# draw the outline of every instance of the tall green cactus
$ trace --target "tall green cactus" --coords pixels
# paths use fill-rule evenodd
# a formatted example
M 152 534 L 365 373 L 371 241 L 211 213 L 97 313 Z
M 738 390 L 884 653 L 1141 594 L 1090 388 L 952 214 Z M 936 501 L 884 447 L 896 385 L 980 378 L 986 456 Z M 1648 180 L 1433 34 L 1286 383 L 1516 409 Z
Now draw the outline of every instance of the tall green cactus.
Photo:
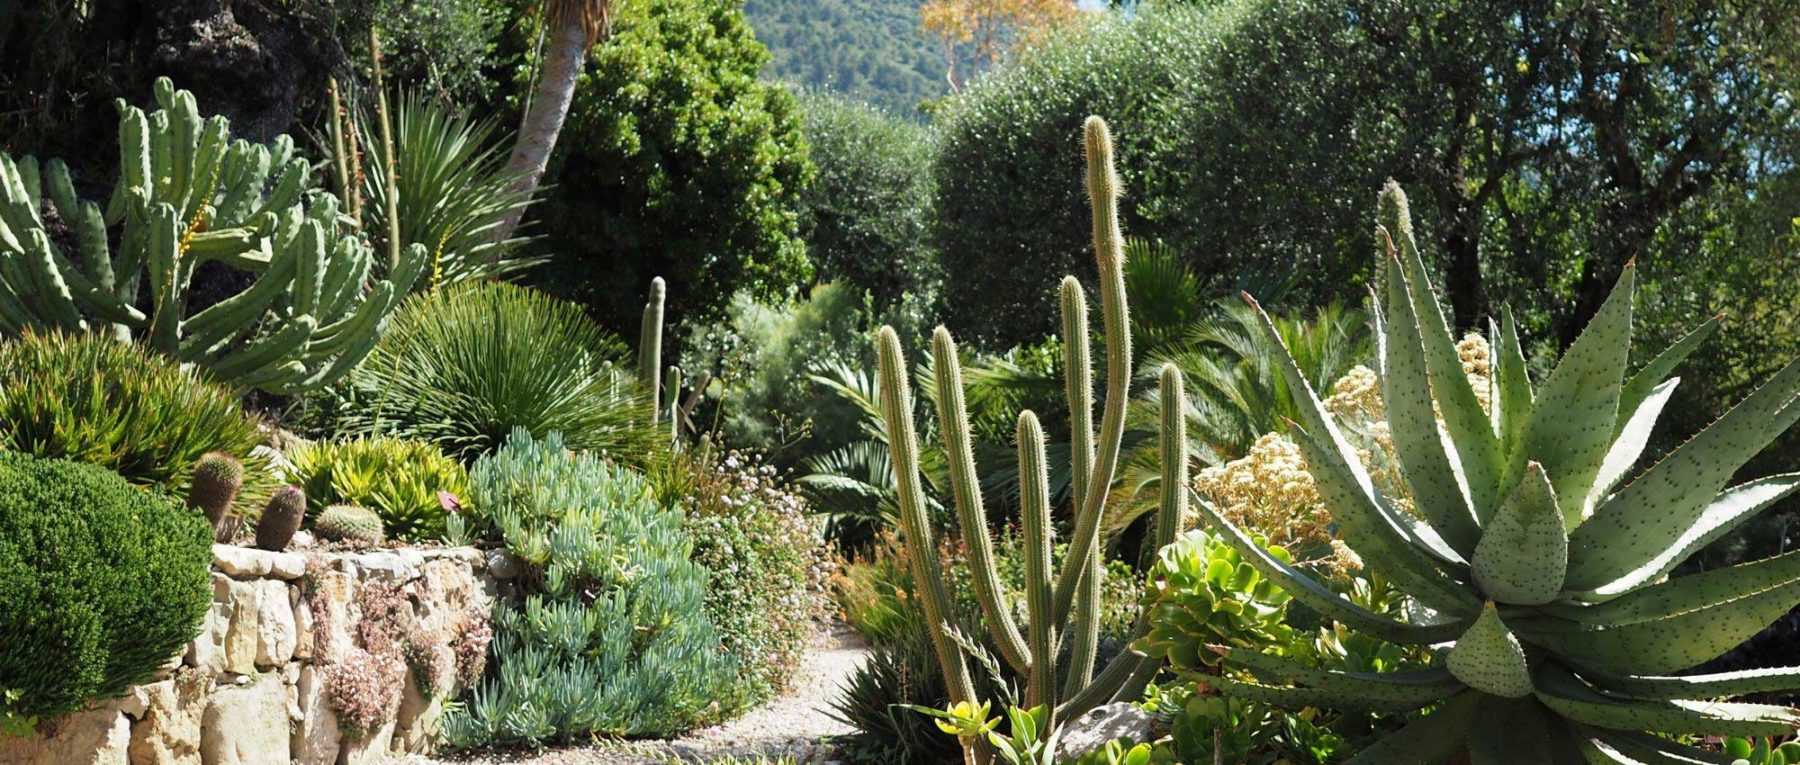
M 643 311 L 638 352 L 638 374 L 640 383 L 649 391 L 652 404 L 652 423 L 657 422 L 662 408 L 660 387 L 662 338 L 666 284 L 660 276 L 652 279 L 650 294 Z
M 1123 240 L 1117 221 L 1118 186 L 1109 131 L 1102 119 L 1090 116 L 1085 125 L 1085 148 L 1107 354 L 1107 390 L 1097 442 L 1093 432 L 1087 308 L 1081 287 L 1072 277 L 1064 281 L 1061 294 L 1067 382 L 1073 437 L 1074 528 L 1061 571 L 1052 570 L 1050 551 L 1053 543 L 1043 433 L 1034 412 L 1021 412 L 1018 427 L 1022 517 L 1024 521 L 1026 623 L 1022 632 L 1000 584 L 976 471 L 956 346 L 948 330 L 938 327 L 932 342 L 937 411 L 961 531 L 968 550 L 969 572 L 986 626 L 1004 661 L 1027 679 L 1027 704 L 1045 706 L 1045 739 L 1059 724 L 1097 705 L 1140 693 L 1160 662 L 1128 650 L 1095 675 L 1100 557 L 1097 533 L 1119 455 L 1131 380 L 1129 323 L 1122 270 Z M 951 633 L 950 606 L 919 479 L 919 456 L 906 366 L 898 336 L 889 326 L 877 333 L 880 403 L 896 479 L 901 525 L 920 601 L 932 626 L 932 640 L 953 701 L 976 701 L 965 658 Z M 1158 545 L 1172 543 L 1187 510 L 1187 458 L 1181 374 L 1170 365 L 1161 374 L 1163 497 L 1156 538 Z M 986 762 L 992 757 L 981 741 L 971 739 L 964 753 L 969 762 Z M 1070 646 L 1070 664 L 1059 667 L 1057 645 Z
M 293 392 L 329 383 L 349 370 L 371 349 L 381 322 L 416 281 L 426 258 L 422 246 L 377 268 L 367 244 L 343 231 L 335 198 L 309 189 L 308 164 L 285 135 L 266 146 L 231 139 L 223 117 L 201 118 L 193 95 L 160 78 L 154 87 L 159 110 L 148 114 L 119 100 L 121 175 L 105 207 L 78 198 L 64 162 L 0 154 L 0 331 L 16 333 L 29 326 L 105 331 L 122 340 L 140 340 L 161 353 L 207 368 L 223 380 L 276 392 Z M 242 292 L 190 313 L 189 286 L 197 267 L 212 261 L 256 276 Z

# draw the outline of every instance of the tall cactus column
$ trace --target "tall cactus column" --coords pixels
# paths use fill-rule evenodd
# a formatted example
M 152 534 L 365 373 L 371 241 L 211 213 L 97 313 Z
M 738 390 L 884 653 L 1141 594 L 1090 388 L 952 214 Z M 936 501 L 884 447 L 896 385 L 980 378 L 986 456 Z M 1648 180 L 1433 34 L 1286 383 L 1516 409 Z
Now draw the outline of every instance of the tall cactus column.
M 1140 692 L 1159 662 L 1129 649 L 1095 675 L 1098 592 L 1101 570 L 1098 530 L 1120 451 L 1131 376 L 1129 326 L 1123 278 L 1123 243 L 1117 220 L 1118 189 L 1110 135 L 1104 121 L 1092 116 L 1085 125 L 1086 154 L 1107 355 L 1106 396 L 1097 442 L 1093 430 L 1087 308 L 1081 286 L 1072 277 L 1064 281 L 1061 294 L 1067 395 L 1071 409 L 1075 511 L 1068 555 L 1060 572 L 1052 571 L 1053 528 L 1051 524 L 1043 432 L 1034 412 L 1021 412 L 1017 432 L 1024 539 L 1026 624 L 1022 630 L 1000 584 L 979 486 L 955 340 L 940 326 L 932 340 L 937 412 L 960 529 L 969 553 L 969 572 L 987 631 L 1008 666 L 1027 678 L 1026 703 L 1043 707 L 1046 738 L 1060 721 L 1114 699 Z M 967 663 L 951 630 L 951 608 L 921 489 L 907 368 L 894 329 L 884 326 L 878 334 L 880 405 L 892 454 L 907 554 L 931 630 L 933 644 L 953 702 L 976 701 Z M 1174 539 L 1186 510 L 1187 459 L 1181 374 L 1173 367 L 1165 367 L 1161 379 L 1163 490 L 1156 540 L 1165 545 Z M 965 759 L 976 763 L 990 756 L 983 741 L 965 741 Z M 1065 672 L 1057 663 L 1059 640 L 1069 644 L 1071 659 Z
M 650 295 L 643 311 L 638 357 L 638 376 L 641 384 L 649 391 L 652 404 L 651 423 L 657 422 L 660 414 L 661 352 L 666 283 L 660 276 L 652 280 Z

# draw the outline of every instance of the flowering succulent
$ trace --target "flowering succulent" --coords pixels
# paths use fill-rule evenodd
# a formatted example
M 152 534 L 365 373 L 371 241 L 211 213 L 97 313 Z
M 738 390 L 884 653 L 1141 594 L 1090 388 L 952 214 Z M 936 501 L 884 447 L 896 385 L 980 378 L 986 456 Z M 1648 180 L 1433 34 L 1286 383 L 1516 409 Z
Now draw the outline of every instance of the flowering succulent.
M 1383 236 L 1389 243 L 1381 290 L 1379 377 L 1399 471 L 1413 502 L 1413 513 L 1398 510 L 1283 348 L 1275 360 L 1300 401 L 1301 421 L 1291 428 L 1342 538 L 1377 572 L 1410 595 L 1417 616 L 1403 619 L 1356 606 L 1261 547 L 1208 502 L 1201 510 L 1248 562 L 1327 618 L 1394 643 L 1438 646 L 1444 661 L 1428 669 L 1386 672 L 1326 671 L 1279 656 L 1219 646 L 1228 673 L 1215 684 L 1228 695 L 1293 708 L 1318 706 L 1399 712 L 1431 706 L 1435 710 L 1361 752 L 1350 765 L 1399 762 L 1540 763 L 1714 762 L 1718 757 L 1658 734 L 1787 736 L 1800 726 L 1800 709 L 1717 699 L 1800 687 L 1800 667 L 1677 676 L 1739 644 L 1800 602 L 1800 551 L 1699 574 L 1669 576 L 1685 558 L 1800 486 L 1800 473 L 1725 486 L 1741 465 L 1800 419 L 1800 362 L 1791 363 L 1730 412 L 1660 460 L 1627 480 L 1678 380 L 1664 378 L 1711 330 L 1710 322 L 1627 376 L 1635 268 L 1628 265 L 1610 297 L 1545 381 L 1531 383 L 1512 317 L 1489 324 L 1488 348 L 1455 344 L 1417 249 L 1402 192 L 1392 184 L 1383 192 Z M 1279 347 L 1282 339 L 1264 316 L 1267 341 Z M 1485 381 L 1486 408 L 1470 380 Z

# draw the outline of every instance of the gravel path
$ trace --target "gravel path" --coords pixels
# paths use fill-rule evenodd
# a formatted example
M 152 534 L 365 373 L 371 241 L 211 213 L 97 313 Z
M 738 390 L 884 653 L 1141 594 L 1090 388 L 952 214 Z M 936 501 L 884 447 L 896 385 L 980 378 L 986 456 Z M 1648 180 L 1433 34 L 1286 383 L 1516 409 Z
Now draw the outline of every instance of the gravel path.
M 721 757 L 790 756 L 802 763 L 830 763 L 830 748 L 821 744 L 822 738 L 850 732 L 850 728 L 831 718 L 830 705 L 868 651 L 861 637 L 849 628 L 837 624 L 829 631 L 820 633 L 786 694 L 738 719 L 670 741 L 619 742 L 551 750 L 540 753 L 490 753 L 471 758 L 441 760 L 415 756 L 393 760 L 398 765 L 623 765 L 640 763 L 705 762 Z

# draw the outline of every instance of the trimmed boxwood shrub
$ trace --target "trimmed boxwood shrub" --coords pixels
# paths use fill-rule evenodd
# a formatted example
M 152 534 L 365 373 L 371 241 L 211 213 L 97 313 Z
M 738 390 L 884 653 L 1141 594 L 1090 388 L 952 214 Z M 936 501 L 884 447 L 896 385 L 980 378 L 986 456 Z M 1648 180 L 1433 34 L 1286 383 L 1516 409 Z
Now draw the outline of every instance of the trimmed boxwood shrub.
M 0 717 L 46 718 L 77 710 L 90 700 L 119 695 L 132 685 L 147 681 L 173 654 L 197 635 L 211 596 L 210 572 L 212 533 L 206 520 L 165 495 L 133 486 L 115 473 L 95 466 L 0 451 L 0 646 Z

